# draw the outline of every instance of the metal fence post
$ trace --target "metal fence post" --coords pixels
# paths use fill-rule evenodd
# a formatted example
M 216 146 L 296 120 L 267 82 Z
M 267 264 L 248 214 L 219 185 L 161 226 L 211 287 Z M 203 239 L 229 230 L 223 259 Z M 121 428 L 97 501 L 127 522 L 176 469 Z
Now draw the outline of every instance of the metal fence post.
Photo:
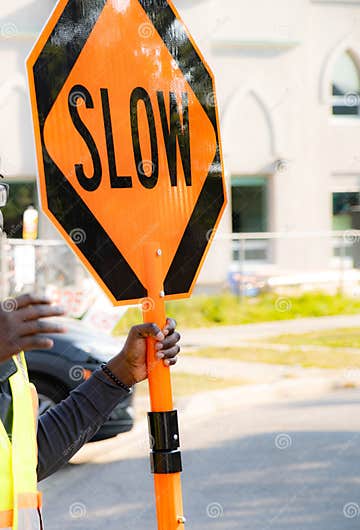
M 344 293 L 344 285 L 345 269 L 346 249 L 346 238 L 342 236 L 341 240 L 342 242 L 340 246 L 340 265 L 339 286 L 339 293 L 342 294 Z
M 7 297 L 9 293 L 8 280 L 9 273 L 8 268 L 8 261 L 6 257 L 6 247 L 7 239 L 6 234 L 2 232 L 0 239 L 0 270 L 1 274 L 0 283 L 0 292 L 1 300 L 3 300 Z
M 240 236 L 239 235 L 238 244 L 239 266 L 239 273 L 240 277 L 239 280 L 238 295 L 240 300 L 242 300 L 243 296 L 242 288 L 243 286 L 243 278 L 245 262 L 245 255 L 246 247 L 245 249 L 246 240 Z

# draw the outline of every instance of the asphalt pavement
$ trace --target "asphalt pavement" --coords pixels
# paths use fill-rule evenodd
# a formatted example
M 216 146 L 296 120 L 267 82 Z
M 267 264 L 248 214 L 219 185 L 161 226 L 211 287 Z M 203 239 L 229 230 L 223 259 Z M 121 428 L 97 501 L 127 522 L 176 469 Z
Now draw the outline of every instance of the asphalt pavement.
M 286 530 L 354 530 L 359 528 L 360 520 L 360 392 L 356 390 L 342 390 L 303 400 L 298 397 L 272 399 L 262 402 L 244 402 L 239 398 L 224 400 L 217 406 L 215 401 L 208 400 L 208 406 L 201 407 L 201 401 L 194 400 L 181 415 L 181 427 L 184 468 L 183 478 L 185 513 L 188 521 L 185 528 L 193 530 Z M 133 432 L 109 441 L 87 446 L 78 459 L 79 465 L 69 465 L 41 485 L 44 492 L 46 529 L 51 530 L 96 530 L 156 529 L 152 484 L 148 463 L 145 421 L 140 421 Z

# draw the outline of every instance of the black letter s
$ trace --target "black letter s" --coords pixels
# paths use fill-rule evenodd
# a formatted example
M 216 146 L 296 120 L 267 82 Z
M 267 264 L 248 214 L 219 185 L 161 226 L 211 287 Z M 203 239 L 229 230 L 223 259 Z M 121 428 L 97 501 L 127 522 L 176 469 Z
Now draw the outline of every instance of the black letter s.
M 77 107 L 77 103 L 80 98 L 84 100 L 86 108 L 94 108 L 92 97 L 88 90 L 82 85 L 75 85 L 70 91 L 68 99 L 68 106 L 71 118 L 75 127 L 84 140 L 90 152 L 92 158 L 94 170 L 92 177 L 87 177 L 84 172 L 83 164 L 76 164 L 75 167 L 76 176 L 81 186 L 87 191 L 94 191 L 100 186 L 102 175 L 102 169 L 100 156 L 93 138 L 85 125 L 80 118 Z

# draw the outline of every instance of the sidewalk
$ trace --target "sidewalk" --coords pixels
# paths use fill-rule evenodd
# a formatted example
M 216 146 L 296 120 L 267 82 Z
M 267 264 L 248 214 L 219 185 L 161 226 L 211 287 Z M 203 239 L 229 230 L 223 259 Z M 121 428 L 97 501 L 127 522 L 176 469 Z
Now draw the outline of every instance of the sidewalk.
M 355 378 L 360 381 L 360 370 L 338 370 L 311 368 L 304 368 L 297 366 L 290 366 L 274 364 L 236 361 L 236 360 L 202 358 L 183 354 L 176 366 L 171 369 L 180 373 L 187 373 L 197 375 L 202 375 L 209 380 L 210 386 L 212 381 L 216 381 L 216 379 L 224 379 L 239 380 L 249 384 L 271 384 L 286 380 L 290 380 L 304 378 L 319 379 L 317 378 L 352 381 Z
M 246 346 L 253 342 L 255 344 L 260 340 L 284 334 L 299 334 L 316 331 L 360 326 L 360 315 L 351 315 L 300 319 L 251 324 L 239 326 L 230 326 L 181 330 L 182 338 L 181 342 L 184 353 L 174 369 L 182 373 L 190 373 L 206 377 L 210 381 L 218 378 L 227 379 L 237 379 L 250 384 L 271 384 L 294 380 L 328 381 L 340 386 L 360 383 L 360 370 L 347 369 L 335 370 L 273 364 L 237 361 L 235 360 L 206 358 L 193 356 L 186 356 L 186 351 L 209 347 L 222 349 L 228 347 Z M 287 345 L 280 345 L 280 349 L 286 349 Z M 358 353 L 359 349 L 350 351 Z
M 339 316 L 308 318 L 301 318 L 297 319 L 251 324 L 247 324 L 236 326 L 222 326 L 205 328 L 189 329 L 180 329 L 182 337 L 181 343 L 183 348 L 222 347 L 232 347 L 240 346 L 242 341 L 261 339 L 286 334 L 299 334 L 316 331 L 350 327 L 360 327 L 360 315 L 355 315 L 343 316 Z

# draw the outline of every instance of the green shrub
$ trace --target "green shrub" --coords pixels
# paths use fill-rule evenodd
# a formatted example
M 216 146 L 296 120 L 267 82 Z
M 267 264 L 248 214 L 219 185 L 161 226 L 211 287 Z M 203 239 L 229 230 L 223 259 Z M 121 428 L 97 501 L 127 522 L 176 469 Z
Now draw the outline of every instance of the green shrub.
M 228 293 L 211 296 L 195 295 L 190 299 L 166 302 L 166 314 L 176 319 L 181 327 L 207 327 L 219 325 L 234 325 L 279 320 L 284 320 L 305 317 L 313 317 L 328 316 L 340 314 L 353 314 L 360 313 L 360 299 L 347 296 L 340 294 L 332 295 L 322 292 L 309 292 L 295 296 L 283 296 L 273 293 L 267 293 L 254 298 L 238 298 Z M 115 334 L 125 333 L 134 324 L 142 321 L 142 314 L 138 306 L 129 309 L 116 327 Z

